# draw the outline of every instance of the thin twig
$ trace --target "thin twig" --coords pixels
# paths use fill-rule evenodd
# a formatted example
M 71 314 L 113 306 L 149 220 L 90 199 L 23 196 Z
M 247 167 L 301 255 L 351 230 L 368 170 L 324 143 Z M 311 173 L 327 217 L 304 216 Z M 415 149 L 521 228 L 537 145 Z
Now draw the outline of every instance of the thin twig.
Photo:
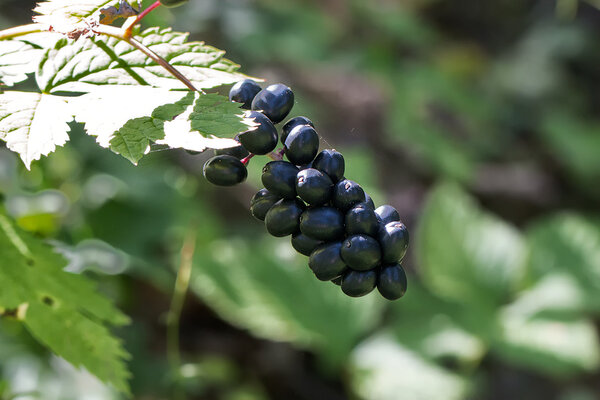
M 129 39 L 132 35 L 132 31 L 133 27 L 137 24 L 146 16 L 152 11 L 161 5 L 161 4 L 160 0 L 158 0 L 143 11 L 138 15 L 137 14 L 136 18 L 131 21 L 126 23 L 123 28 L 124 28 L 124 37 Z
M 196 236 L 195 229 L 191 228 L 186 235 L 181 251 L 180 262 L 170 307 L 167 317 L 167 355 L 172 372 L 177 370 L 176 377 L 174 398 L 180 400 L 185 398 L 185 394 L 182 390 L 179 381 L 179 370 L 181 366 L 181 358 L 179 340 L 179 335 L 180 319 L 191 276 L 193 255 L 195 251 Z

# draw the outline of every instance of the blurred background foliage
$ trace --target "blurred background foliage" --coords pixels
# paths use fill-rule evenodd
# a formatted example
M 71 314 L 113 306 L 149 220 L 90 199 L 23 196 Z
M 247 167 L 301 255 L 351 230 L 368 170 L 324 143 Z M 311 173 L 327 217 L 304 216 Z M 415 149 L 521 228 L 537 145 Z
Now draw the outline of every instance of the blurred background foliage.
M 531 399 L 590 400 L 600 398 L 600 119 L 600 14 L 596 1 L 505 0 L 456 2 L 437 0 L 192 0 L 184 8 L 156 11 L 143 22 L 150 25 L 171 26 L 225 50 L 248 74 L 291 85 L 298 99 L 292 115 L 306 115 L 315 121 L 324 147 L 335 147 L 347 156 L 347 177 L 362 183 L 379 205 L 387 201 L 399 210 L 413 237 L 406 262 L 410 286 L 406 297 L 390 304 L 374 294 L 357 300 L 346 297 L 334 285 L 317 281 L 286 239 L 268 238 L 262 225 L 250 216 L 247 203 L 260 184 L 261 157 L 252 161 L 248 183 L 230 190 L 209 186 L 200 175 L 205 156 L 176 151 L 154 151 L 137 166 L 98 147 L 74 125 L 70 144 L 26 171 L 14 154 L 0 148 L 0 189 L 7 209 L 21 227 L 49 240 L 69 259 L 68 271 L 90 274 L 134 321 L 118 332 L 132 354 L 133 390 L 136 399 L 318 399 Z M 0 319 L 0 399 L 81 400 L 118 399 L 116 393 L 42 349 L 16 322 Z M 181 365 L 167 342 L 165 323 L 183 241 L 193 233 L 197 236 L 191 287 L 180 321 Z M 33 1 L 0 0 L 0 29 L 29 21 Z

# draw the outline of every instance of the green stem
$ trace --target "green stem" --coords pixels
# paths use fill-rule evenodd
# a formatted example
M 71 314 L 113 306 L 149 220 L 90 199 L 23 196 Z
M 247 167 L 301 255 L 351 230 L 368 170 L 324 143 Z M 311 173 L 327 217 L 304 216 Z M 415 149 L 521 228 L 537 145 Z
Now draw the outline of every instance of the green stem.
M 10 39 L 16 37 L 26 35 L 28 34 L 41 32 L 50 31 L 50 27 L 46 24 L 34 23 L 32 24 L 22 25 L 0 31 L 0 40 Z
M 181 250 L 180 263 L 170 307 L 167 317 L 167 355 L 170 366 L 176 377 L 174 399 L 179 400 L 185 399 L 185 394 L 180 384 L 179 379 L 181 364 L 181 359 L 179 337 L 179 333 L 180 319 L 191 276 L 193 254 L 194 256 L 196 238 L 195 229 L 190 229 L 184 240 L 184 243 Z

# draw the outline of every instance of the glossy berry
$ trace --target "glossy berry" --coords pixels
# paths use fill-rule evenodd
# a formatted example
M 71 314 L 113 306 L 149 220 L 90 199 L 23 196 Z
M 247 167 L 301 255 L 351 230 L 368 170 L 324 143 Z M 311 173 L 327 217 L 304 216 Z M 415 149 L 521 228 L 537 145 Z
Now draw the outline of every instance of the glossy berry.
M 365 194 L 365 200 L 363 203 L 367 205 L 370 208 L 374 210 L 375 210 L 375 205 L 371 197 L 366 193 Z
M 274 123 L 279 123 L 289 114 L 294 104 L 294 94 L 290 88 L 282 84 L 273 84 L 262 90 L 257 94 L 252 102 L 251 109 L 257 111 L 262 111 Z
M 247 177 L 247 170 L 244 164 L 242 164 L 240 160 L 230 155 L 221 155 L 210 158 L 204 165 L 203 170 L 204 177 L 210 182 L 219 186 L 231 186 L 243 182 Z
M 401 298 L 406 293 L 407 287 L 407 278 L 404 270 L 400 264 L 393 264 L 382 267 L 379 273 L 377 283 L 378 290 L 385 299 L 394 300 Z
M 377 275 L 374 270 L 364 271 L 360 271 L 348 270 L 343 276 L 341 286 L 343 292 L 347 295 L 353 297 L 358 297 L 363 296 L 371 292 L 375 287 L 377 280 Z
M 310 163 L 314 159 L 318 152 L 319 146 L 319 136 L 313 127 L 306 125 L 299 125 L 291 130 L 284 143 L 284 148 L 285 154 L 289 161 L 296 165 L 302 165 Z
M 287 137 L 293 128 L 300 125 L 308 125 L 314 128 L 313 122 L 309 119 L 303 116 L 299 116 L 291 119 L 284 124 L 282 128 L 281 139 L 281 143 L 284 144 Z
M 340 252 L 342 244 L 339 242 L 333 242 L 320 245 L 310 254 L 309 261 L 309 266 L 319 280 L 326 281 L 339 277 L 347 268 L 343 260 L 341 259 Z
M 336 209 L 332 207 L 325 206 L 325 207 L 310 208 L 304 211 L 300 218 L 300 231 L 304 234 L 314 239 L 326 241 L 330 241 L 340 239 L 344 236 L 344 219 L 343 214 Z
M 249 152 L 241 145 L 238 146 L 229 148 L 219 149 L 215 149 L 214 154 L 217 155 L 230 155 L 235 157 L 241 160 L 249 155 Z
M 382 224 L 387 224 L 387 223 L 400 220 L 399 214 L 396 209 L 389 205 L 383 205 L 374 210 Z
M 342 276 L 340 276 L 331 280 L 332 283 L 338 286 L 341 286 L 343 278 L 343 274 Z
M 265 219 L 265 224 L 268 232 L 273 236 L 280 237 L 290 235 L 298 231 L 300 215 L 301 215 L 304 209 L 304 205 L 300 202 L 296 200 L 289 200 L 283 199 L 273 205 L 266 214 Z
M 343 179 L 344 174 L 345 170 L 345 162 L 342 154 L 334 150 L 330 149 L 327 149 L 320 152 L 315 158 L 312 164 L 312 167 L 321 171 L 322 172 L 327 174 L 332 180 L 335 183 Z
M 278 138 L 278 134 L 276 129 L 272 122 L 267 117 L 261 113 L 256 111 L 250 111 L 245 114 L 246 118 L 254 119 L 254 122 L 260 125 L 249 130 L 238 135 L 238 138 L 242 145 L 251 153 L 261 155 L 269 153 L 277 146 Z
M 283 198 L 292 199 L 296 197 L 296 179 L 299 169 L 291 163 L 284 161 L 273 161 L 268 163 L 263 167 L 261 180 L 264 186 L 271 192 Z
M 349 235 L 360 234 L 365 234 L 373 237 L 377 237 L 380 225 L 377 217 L 373 209 L 363 202 L 356 205 L 346 213 L 345 218 L 346 233 Z
M 402 222 L 397 221 L 391 222 L 381 227 L 378 236 L 378 240 L 380 244 L 382 253 L 382 262 L 386 264 L 396 263 L 402 260 L 407 250 L 409 242 L 409 235 L 406 227 Z
M 333 190 L 333 184 L 329 176 L 313 168 L 309 168 L 302 170 L 297 174 L 296 185 L 296 192 L 300 198 L 310 205 L 321 205 L 327 203 L 331 198 Z
M 263 188 L 256 193 L 251 200 L 251 204 L 250 209 L 252 215 L 259 220 L 264 221 L 267 212 L 274 204 L 280 200 L 280 197 L 271 193 L 266 189 Z
M 169 8 L 177 7 L 182 5 L 188 2 L 188 0 L 160 0 L 161 4 Z
M 260 86 L 253 80 L 249 79 L 245 79 L 236 83 L 230 90 L 229 95 L 229 100 L 242 104 L 241 108 L 247 109 L 251 109 L 251 104 L 257 93 L 262 90 Z
M 372 269 L 380 263 L 381 259 L 381 250 L 378 241 L 371 237 L 366 235 L 359 234 L 350 236 L 345 239 L 342 244 L 342 248 L 341 252 L 342 258 L 351 269 L 362 271 Z
M 297 252 L 306 256 L 309 256 L 317 247 L 323 243 L 323 241 L 311 238 L 299 232 L 293 234 L 291 241 L 292 246 Z
M 345 212 L 351 208 L 356 204 L 365 201 L 365 192 L 356 182 L 345 179 L 336 184 L 334 188 L 333 199 L 333 204 L 342 211 Z

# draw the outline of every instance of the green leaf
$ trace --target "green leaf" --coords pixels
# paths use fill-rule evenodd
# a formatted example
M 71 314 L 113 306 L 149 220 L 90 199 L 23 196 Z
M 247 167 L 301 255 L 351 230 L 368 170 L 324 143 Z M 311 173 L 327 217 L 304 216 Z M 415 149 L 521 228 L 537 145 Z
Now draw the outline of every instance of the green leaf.
M 470 387 L 465 379 L 431 363 L 384 335 L 379 335 L 368 340 L 356 348 L 352 355 L 352 374 L 351 385 L 361 398 L 372 400 L 392 400 L 396 399 L 411 400 L 462 400 L 469 397 Z
M 600 310 L 600 301 L 598 297 L 600 290 L 600 228 L 584 217 L 572 214 L 561 214 L 545 220 L 538 223 L 528 230 L 527 237 L 531 247 L 530 266 L 532 277 L 538 279 L 549 274 L 566 274 L 576 281 L 576 285 L 580 288 L 585 298 L 586 308 Z
M 26 41 L 18 40 L 7 40 L 5 41 L 0 41 L 0 83 L 11 86 L 27 79 L 27 74 L 35 72 L 37 65 L 36 59 L 40 57 L 43 52 L 42 49 L 36 48 Z
M 129 358 L 120 341 L 111 335 L 105 324 L 121 325 L 128 322 L 128 318 L 115 308 L 109 300 L 97 293 L 92 283 L 82 276 L 68 273 L 63 270 L 66 264 L 65 259 L 42 242 L 17 229 L 4 213 L 0 213 L 0 252 L 3 256 L 3 261 L 0 265 L 0 279 L 3 283 L 3 289 L 0 293 L 0 310 L 4 310 L 4 314 L 16 316 L 39 342 L 47 346 L 54 352 L 76 366 L 83 366 L 99 378 L 124 392 L 128 392 L 127 380 L 129 376 L 124 360 Z
M 517 230 L 494 216 L 479 209 L 473 200 L 457 186 L 447 184 L 439 186 L 433 190 L 425 207 L 415 242 L 424 282 L 432 291 L 444 298 L 477 307 L 488 306 L 492 308 L 507 301 L 522 280 L 524 274 L 525 244 Z
M 111 37 L 96 37 L 88 39 L 81 38 L 76 41 L 64 39 L 47 51 L 40 64 L 37 76 L 38 85 L 44 92 L 63 91 L 89 92 L 101 85 L 147 85 L 167 89 L 187 89 L 183 83 L 174 77 L 161 66 L 127 43 Z M 162 57 L 189 79 L 198 89 L 209 88 L 236 82 L 247 76 L 237 72 L 239 66 L 224 58 L 224 52 L 201 42 L 187 42 L 187 34 L 174 32 L 170 29 L 149 28 L 134 37 L 141 43 Z
M 243 118 L 243 111 L 239 108 L 239 104 L 231 101 L 226 97 L 216 94 L 208 94 L 198 97 L 194 105 L 193 110 L 189 117 L 191 124 L 191 128 L 207 136 L 228 137 L 232 137 L 236 134 L 247 130 L 253 125 L 250 120 Z
M 291 342 L 300 347 L 315 349 L 332 365 L 338 365 L 346 360 L 350 351 L 356 343 L 380 318 L 383 301 L 376 293 L 359 299 L 350 298 L 344 295 L 339 288 L 330 283 L 317 281 L 307 265 L 307 259 L 296 254 L 287 240 L 266 240 L 249 243 L 245 239 L 229 237 L 225 240 L 212 242 L 211 247 L 197 252 L 194 265 L 194 275 L 191 281 L 193 290 L 223 317 L 233 324 L 250 330 L 254 335 L 274 340 Z
M 32 161 L 40 159 L 42 155 L 47 155 L 55 150 L 56 146 L 63 146 L 69 139 L 68 134 L 69 128 L 68 124 L 73 118 L 67 104 L 68 99 L 64 97 L 36 93 L 9 91 L 0 94 L 0 139 L 5 141 L 9 149 L 20 154 L 25 166 L 29 169 Z

